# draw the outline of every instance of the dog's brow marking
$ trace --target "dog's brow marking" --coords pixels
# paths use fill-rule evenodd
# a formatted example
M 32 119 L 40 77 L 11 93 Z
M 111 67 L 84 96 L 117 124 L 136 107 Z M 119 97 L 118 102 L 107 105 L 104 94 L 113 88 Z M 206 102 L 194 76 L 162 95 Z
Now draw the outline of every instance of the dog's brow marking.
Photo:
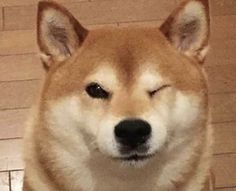
M 163 82 L 163 80 L 159 73 L 154 72 L 149 69 L 147 70 L 141 74 L 141 77 L 139 79 L 139 84 L 140 84 L 142 88 L 144 88 L 148 90 L 153 90 L 159 87 Z
M 109 67 L 100 67 L 100 68 L 91 74 L 86 80 L 87 83 L 94 82 L 95 82 L 103 86 L 109 90 L 116 88 L 118 85 L 118 81 L 115 73 L 113 69 Z

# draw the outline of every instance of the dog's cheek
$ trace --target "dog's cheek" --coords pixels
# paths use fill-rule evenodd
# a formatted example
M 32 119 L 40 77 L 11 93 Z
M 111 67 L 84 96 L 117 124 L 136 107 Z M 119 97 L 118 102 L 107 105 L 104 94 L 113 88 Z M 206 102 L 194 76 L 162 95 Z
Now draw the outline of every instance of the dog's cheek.
M 51 101 L 47 104 L 49 104 L 49 109 L 46 113 L 47 117 L 49 120 L 50 124 L 49 125 L 49 129 L 50 127 L 52 131 L 59 132 L 72 133 L 76 131 L 77 125 L 77 120 L 80 120 L 77 118 L 80 118 L 78 106 L 80 102 L 73 97 L 68 97 L 66 98 L 62 98 L 58 100 L 54 101 Z
M 84 139 L 84 137 L 80 132 L 80 131 L 83 126 L 81 122 L 80 107 L 80 103 L 77 97 L 66 97 L 58 100 L 55 100 L 48 102 L 48 109 L 49 110 L 45 111 L 45 116 L 47 119 L 48 124 L 47 127 L 50 132 L 56 139 L 60 141 L 61 144 L 65 144 L 66 145 L 68 149 L 72 150 L 72 152 L 78 152 L 89 153 L 88 148 Z M 80 145 L 79 147 L 77 146 Z
M 157 108 L 152 109 L 148 112 L 143 115 L 142 117 L 150 123 L 152 128 L 152 132 L 149 144 L 150 149 L 149 150 L 150 154 L 160 150 L 167 140 L 168 136 L 169 129 L 168 121 L 169 123 L 168 116 L 169 110 L 168 105 L 167 105 L 164 103 L 159 103 Z
M 92 102 L 91 100 L 89 101 L 82 98 L 80 101 L 78 97 L 77 100 L 74 100 L 74 110 L 73 112 L 74 120 L 76 120 L 79 128 L 81 129 L 89 135 L 90 135 L 96 138 L 97 135 L 100 127 L 99 123 L 105 116 L 103 107 L 98 103 L 100 102 Z
M 196 95 L 186 94 L 179 92 L 177 92 L 175 102 L 173 106 L 173 109 L 170 116 L 171 116 L 172 125 L 175 130 L 186 130 L 194 127 L 201 118 L 201 98 Z
M 119 152 L 117 143 L 115 139 L 114 132 L 114 128 L 116 124 L 119 120 L 111 116 L 107 116 L 102 120 L 101 120 L 99 124 L 99 128 L 97 136 L 97 143 L 99 148 L 102 153 L 113 157 L 117 157 L 119 156 Z
M 168 127 L 164 120 L 161 117 L 157 116 L 151 116 L 149 119 L 150 123 L 151 121 L 152 129 L 152 134 L 151 138 L 149 142 L 150 149 L 149 152 L 152 153 L 158 151 L 156 150 L 160 150 L 167 140 L 168 134 Z

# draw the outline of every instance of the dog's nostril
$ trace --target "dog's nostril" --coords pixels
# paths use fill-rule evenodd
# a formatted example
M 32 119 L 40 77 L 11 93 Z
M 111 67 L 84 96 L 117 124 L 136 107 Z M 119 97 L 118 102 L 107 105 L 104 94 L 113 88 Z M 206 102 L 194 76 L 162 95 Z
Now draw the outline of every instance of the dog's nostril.
M 149 123 L 143 120 L 137 119 L 129 119 L 131 120 L 126 120 L 122 121 L 117 125 L 115 127 L 115 134 L 116 138 L 120 143 L 124 145 L 133 147 L 137 146 L 146 142 L 150 136 L 151 132 L 151 127 Z

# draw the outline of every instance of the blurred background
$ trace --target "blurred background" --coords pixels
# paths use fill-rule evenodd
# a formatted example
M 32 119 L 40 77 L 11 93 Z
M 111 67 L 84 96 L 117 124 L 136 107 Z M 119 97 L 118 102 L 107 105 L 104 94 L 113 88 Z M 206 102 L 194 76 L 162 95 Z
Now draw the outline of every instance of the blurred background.
M 22 152 L 22 139 L 24 122 L 30 107 L 34 101 L 36 96 L 40 89 L 40 85 L 44 76 L 44 71 L 37 55 L 36 35 L 35 30 L 36 26 L 37 0 L 0 0 L 0 191 L 21 191 L 23 171 Z M 205 68 L 209 77 L 210 102 L 212 109 L 212 124 L 215 130 L 214 162 L 213 167 L 216 178 L 216 190 L 221 191 L 236 191 L 236 0 L 210 0 L 212 22 L 211 49 L 205 64 Z M 90 28 L 100 27 L 106 25 L 120 27 L 132 25 L 159 26 L 162 22 L 171 12 L 181 0 L 57 0 L 69 9 L 81 23 Z

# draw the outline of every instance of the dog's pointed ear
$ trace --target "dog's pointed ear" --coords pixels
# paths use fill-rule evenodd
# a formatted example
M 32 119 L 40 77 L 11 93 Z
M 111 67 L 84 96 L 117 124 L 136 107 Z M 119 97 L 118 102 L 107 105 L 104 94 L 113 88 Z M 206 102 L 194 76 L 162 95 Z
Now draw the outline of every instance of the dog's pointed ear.
M 73 16 L 70 12 L 63 7 L 53 2 L 49 1 L 41 1 L 38 5 L 38 9 L 37 32 L 37 37 L 38 43 L 41 53 L 41 58 L 46 67 L 48 67 L 55 62 L 63 61 L 67 58 L 71 56 L 76 49 L 78 49 L 85 39 L 88 33 L 88 32 Z
M 210 31 L 209 26 L 209 6 L 207 0 L 188 0 L 181 3 L 180 7 L 175 10 L 161 26 L 160 29 L 167 38 L 178 50 L 187 55 L 195 57 L 201 62 L 203 62 L 206 55 L 208 49 L 209 31 Z

